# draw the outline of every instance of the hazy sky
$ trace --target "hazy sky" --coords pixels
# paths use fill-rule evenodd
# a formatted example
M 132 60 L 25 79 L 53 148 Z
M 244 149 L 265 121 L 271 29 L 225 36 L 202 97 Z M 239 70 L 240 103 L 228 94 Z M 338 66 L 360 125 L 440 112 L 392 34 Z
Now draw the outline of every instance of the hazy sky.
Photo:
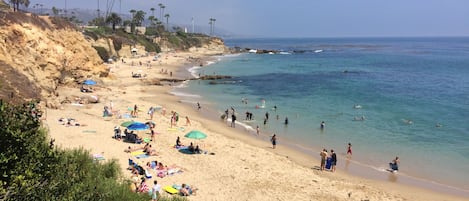
M 209 18 L 216 18 L 215 28 L 222 28 L 233 33 L 247 36 L 292 37 L 351 37 L 380 36 L 469 36 L 469 0 L 291 0 L 287 1 L 271 0 L 121 0 L 121 11 L 128 13 L 129 9 L 144 10 L 149 16 L 151 6 L 159 10 L 158 3 L 163 3 L 166 7 L 164 12 L 170 14 L 170 23 L 185 24 L 190 24 L 193 16 L 196 25 L 208 26 Z M 105 10 L 107 1 L 111 2 L 113 0 L 67 0 L 67 8 L 87 8 L 96 10 L 99 1 L 101 10 Z M 64 8 L 66 0 L 30 0 L 32 5 L 40 2 L 48 7 L 53 5 L 59 8 Z M 114 11 L 119 12 L 119 0 L 114 0 Z

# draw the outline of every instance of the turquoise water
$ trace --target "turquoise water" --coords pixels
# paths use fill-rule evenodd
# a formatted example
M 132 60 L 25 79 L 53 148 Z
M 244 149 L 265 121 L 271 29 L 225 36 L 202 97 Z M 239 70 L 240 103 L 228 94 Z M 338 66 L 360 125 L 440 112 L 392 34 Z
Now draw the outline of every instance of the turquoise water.
M 381 171 L 387 168 L 387 163 L 396 156 L 400 156 L 401 162 L 400 173 L 468 190 L 469 166 L 469 38 L 358 38 L 356 39 L 242 39 L 225 41 L 227 45 L 253 48 L 282 50 L 282 54 L 245 54 L 220 57 L 215 63 L 196 70 L 195 74 L 217 74 L 234 76 L 233 81 L 222 84 L 212 85 L 204 81 L 189 82 L 186 88 L 179 88 L 180 92 L 200 95 L 199 101 L 221 112 L 233 106 L 238 114 L 238 120 L 244 119 L 244 113 L 248 111 L 253 112 L 255 121 L 245 123 L 254 127 L 259 125 L 262 130 L 279 135 L 280 139 L 285 139 L 294 144 L 318 150 L 323 147 L 335 149 L 338 154 L 345 154 L 347 142 L 351 142 L 353 146 L 353 159 Z M 263 124 L 265 112 L 269 112 L 269 120 L 265 126 Z M 265 108 L 256 109 L 255 105 L 261 105 L 261 99 L 265 99 Z M 320 121 L 325 121 L 327 127 L 323 130 L 319 129 Z M 287 116 L 290 122 L 286 127 L 283 123 Z M 242 98 L 246 98 L 249 104 L 242 104 Z M 365 121 L 354 120 L 363 116 Z M 353 108 L 358 104 L 362 108 Z M 273 106 L 278 108 L 275 112 Z

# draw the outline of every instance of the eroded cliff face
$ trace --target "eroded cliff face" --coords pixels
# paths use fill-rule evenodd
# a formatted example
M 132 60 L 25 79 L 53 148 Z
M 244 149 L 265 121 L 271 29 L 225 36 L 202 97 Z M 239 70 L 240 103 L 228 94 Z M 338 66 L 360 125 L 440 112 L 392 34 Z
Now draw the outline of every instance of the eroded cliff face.
M 57 95 L 55 91 L 58 85 L 70 85 L 75 84 L 87 78 L 107 77 L 108 71 L 103 62 L 89 42 L 85 40 L 83 35 L 75 29 L 69 24 L 59 19 L 46 17 L 42 17 L 16 12 L 0 12 L 0 79 L 0 99 L 11 99 L 12 94 L 27 99 L 43 97 L 41 98 L 45 98 Z M 28 87 L 33 90 L 26 94 L 21 93 L 28 91 L 23 87 Z

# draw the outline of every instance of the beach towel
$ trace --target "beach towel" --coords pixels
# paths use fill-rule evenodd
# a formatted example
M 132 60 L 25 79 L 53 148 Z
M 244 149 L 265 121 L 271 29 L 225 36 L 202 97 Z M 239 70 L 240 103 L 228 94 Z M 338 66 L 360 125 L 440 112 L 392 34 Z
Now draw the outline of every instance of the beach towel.
M 142 140 L 146 143 L 150 143 L 151 141 L 151 139 L 149 138 L 145 138 Z
M 145 154 L 143 151 L 144 150 L 141 150 L 137 151 L 131 152 L 131 155 L 134 156 Z
M 173 187 L 168 185 L 169 186 L 164 186 L 163 189 L 164 190 L 168 193 L 171 194 L 177 194 L 178 192 L 178 190 L 174 188 Z
M 104 156 L 101 154 L 93 154 L 93 160 L 98 161 L 105 160 Z
M 148 158 L 150 156 L 146 154 L 142 154 L 140 155 L 139 155 L 134 156 L 138 159 Z

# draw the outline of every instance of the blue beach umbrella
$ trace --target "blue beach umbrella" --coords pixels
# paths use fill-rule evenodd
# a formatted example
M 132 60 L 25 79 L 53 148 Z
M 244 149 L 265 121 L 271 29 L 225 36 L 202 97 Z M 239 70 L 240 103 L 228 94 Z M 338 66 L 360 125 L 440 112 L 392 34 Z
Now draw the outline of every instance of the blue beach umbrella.
M 204 139 L 208 136 L 207 135 L 200 131 L 196 130 L 193 130 L 191 131 L 185 135 L 185 137 L 193 139 Z
M 96 85 L 97 84 L 96 81 L 88 79 L 89 80 L 86 80 L 82 83 L 85 85 Z
M 131 130 L 135 130 L 139 131 L 140 130 L 145 130 L 149 129 L 149 126 L 146 124 L 138 122 L 134 122 L 136 123 L 133 123 L 128 126 L 127 125 L 127 129 Z

